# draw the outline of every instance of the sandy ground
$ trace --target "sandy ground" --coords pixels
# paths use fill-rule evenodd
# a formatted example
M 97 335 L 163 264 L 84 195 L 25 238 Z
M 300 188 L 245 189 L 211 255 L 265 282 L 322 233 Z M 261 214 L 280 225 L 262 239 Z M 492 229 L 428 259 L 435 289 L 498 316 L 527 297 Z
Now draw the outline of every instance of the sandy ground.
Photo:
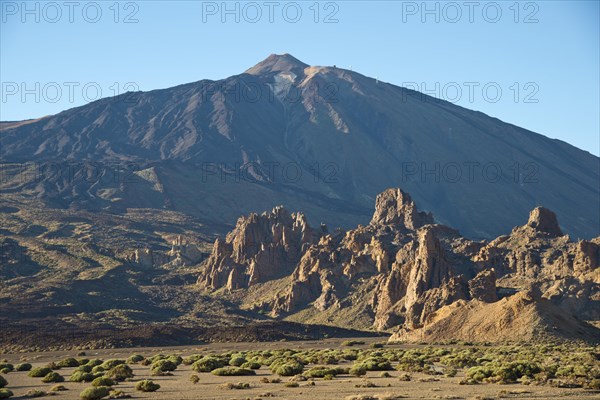
M 275 378 L 266 367 L 259 369 L 256 376 L 246 377 L 218 377 L 208 373 L 200 373 L 200 382 L 194 386 L 188 379 L 193 372 L 190 366 L 182 365 L 171 376 L 151 377 L 148 366 L 132 365 L 136 377 L 130 382 L 123 382 L 114 387 L 138 399 L 166 399 L 173 400 L 196 399 L 256 399 L 260 398 L 321 400 L 328 399 L 342 399 L 355 395 L 392 395 L 410 399 L 498 399 L 502 398 L 521 399 L 600 399 L 600 393 L 579 389 L 563 389 L 544 386 L 537 386 L 485 384 L 468 386 L 458 384 L 462 377 L 461 373 L 452 378 L 411 373 L 412 380 L 407 382 L 397 379 L 404 372 L 390 371 L 392 378 L 381 378 L 379 372 L 371 372 L 364 378 L 340 376 L 332 380 L 314 379 L 314 387 L 308 382 L 299 382 L 300 387 L 290 388 L 283 386 L 290 378 L 282 377 L 282 383 L 262 383 L 261 377 Z M 209 351 L 291 348 L 338 348 L 343 339 L 329 339 L 324 341 L 252 343 L 222 343 L 193 347 L 148 348 L 99 350 L 86 350 L 86 358 L 125 358 L 132 354 L 151 356 L 157 353 L 187 355 Z M 49 390 L 54 384 L 41 383 L 41 378 L 29 378 L 26 372 L 12 372 L 5 375 L 9 383 L 8 388 L 14 392 L 14 399 L 24 399 L 26 392 L 32 389 Z M 77 351 L 11 354 L 1 355 L 0 359 L 7 359 L 10 363 L 29 362 L 36 366 L 43 366 L 49 362 L 77 356 Z M 58 392 L 52 399 L 79 399 L 79 393 L 91 384 L 63 382 L 68 391 Z M 162 386 L 156 393 L 141 393 L 134 390 L 135 380 L 150 378 Z M 252 388 L 239 390 L 221 388 L 227 382 L 248 382 Z M 356 388 L 366 380 L 378 386 L 373 388 Z M 68 379 L 74 368 L 62 368 L 59 372 Z M 365 346 L 382 339 L 367 338 Z M 433 378 L 438 381 L 419 381 Z

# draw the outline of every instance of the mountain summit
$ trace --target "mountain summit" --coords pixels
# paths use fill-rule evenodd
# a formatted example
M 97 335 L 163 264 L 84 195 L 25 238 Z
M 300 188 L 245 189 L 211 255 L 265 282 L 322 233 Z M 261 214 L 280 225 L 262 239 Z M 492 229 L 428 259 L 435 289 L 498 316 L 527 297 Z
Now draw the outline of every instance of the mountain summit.
M 564 232 L 576 238 L 598 237 L 600 224 L 599 158 L 559 140 L 554 140 L 457 105 L 341 69 L 322 67 L 311 67 L 288 54 L 272 55 L 245 72 L 219 81 L 201 81 L 161 90 L 131 93 L 104 99 L 30 122 L 0 125 L 0 156 L 11 168 L 0 183 L 0 192 L 40 198 L 50 206 L 119 213 L 129 209 L 144 208 L 179 211 L 215 225 L 233 225 L 239 215 L 284 205 L 287 209 L 303 210 L 313 226 L 323 223 L 347 228 L 370 222 L 377 194 L 390 187 L 403 187 L 423 209 L 436 215 L 436 222 L 456 227 L 469 238 L 493 238 L 519 224 L 537 205 L 553 210 L 562 225 L 551 232 Z M 77 179 L 88 162 L 103 172 L 92 179 Z M 63 169 L 65 174 L 32 174 L 31 167 L 39 171 Z M 130 173 L 124 180 L 120 170 Z
M 270 73 L 291 72 L 297 73 L 302 71 L 309 66 L 287 53 L 280 55 L 276 54 L 272 54 L 267 58 L 245 72 L 252 75 L 261 75 Z

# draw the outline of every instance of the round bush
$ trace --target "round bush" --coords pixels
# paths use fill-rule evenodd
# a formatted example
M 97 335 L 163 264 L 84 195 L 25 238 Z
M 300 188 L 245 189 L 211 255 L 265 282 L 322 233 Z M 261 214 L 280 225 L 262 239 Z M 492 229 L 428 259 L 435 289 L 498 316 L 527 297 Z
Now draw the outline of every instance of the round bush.
M 135 377 L 132 369 L 128 365 L 124 364 L 120 364 L 107 371 L 105 375 L 107 378 L 111 378 L 117 381 L 123 381 L 126 379 Z
M 235 355 L 233 356 L 232 356 L 229 362 L 229 365 L 237 367 L 239 367 L 246 362 L 246 358 L 240 355 Z
M 168 357 L 167 360 L 172 362 L 178 366 L 183 363 L 183 358 L 177 355 L 172 355 Z
M 213 375 L 222 376 L 243 376 L 256 375 L 256 372 L 254 370 L 236 367 L 222 367 L 224 368 L 219 368 L 214 370 L 211 372 Z
M 8 385 L 8 383 L 6 379 L 2 376 L 0 374 L 0 388 L 3 388 Z
M 93 359 L 89 361 L 85 364 L 88 365 L 92 367 L 95 367 L 103 364 L 103 361 L 99 359 Z
M 275 374 L 282 376 L 292 376 L 297 375 L 302 373 L 304 369 L 304 365 L 296 360 L 288 360 L 288 361 L 272 363 L 270 367 L 271 371 Z
M 135 387 L 137 391 L 148 392 L 153 392 L 159 389 L 160 385 L 153 382 L 154 381 L 148 380 L 143 380 L 138 382 L 137 382 Z
M 110 378 L 104 377 L 96 377 L 92 382 L 92 386 L 97 387 L 104 386 L 108 387 L 113 386 L 117 383 L 116 382 Z
M 29 377 L 44 377 L 52 371 L 50 368 L 46 367 L 39 367 L 32 369 L 28 374 Z
M 366 375 L 367 371 L 366 367 L 361 364 L 356 364 L 352 366 L 349 371 L 349 374 L 356 376 L 362 376 Z
M 93 374 L 81 371 L 76 371 L 70 376 L 69 381 L 74 382 L 92 382 L 95 377 Z
M 112 360 L 108 360 L 101 364 L 101 367 L 105 369 L 105 370 L 109 370 L 119 365 L 125 364 L 125 362 L 124 360 L 116 359 L 110 359 Z
M 0 370 L 8 370 L 8 372 L 12 372 L 14 369 L 14 368 L 13 364 L 7 363 L 0 363 Z
M 57 383 L 64 382 L 64 380 L 65 380 L 63 376 L 56 372 L 51 372 L 44 376 L 44 377 L 41 382 L 48 383 Z
M 304 376 L 308 378 L 323 378 L 326 376 L 337 376 L 338 374 L 342 374 L 349 373 L 348 369 L 339 367 L 332 368 L 320 366 L 317 366 L 310 369 L 303 373 Z
M 20 363 L 22 364 L 18 364 L 15 368 L 16 371 L 29 371 L 32 369 L 32 365 L 28 363 Z
M 251 361 L 250 361 L 241 365 L 242 368 L 251 369 L 256 370 L 261 368 L 261 364 L 257 362 Z
M 170 360 L 166 359 L 162 359 L 162 360 L 155 361 L 151 366 L 152 373 L 153 372 L 168 372 L 175 371 L 177 368 L 177 364 Z
M 69 358 L 62 360 L 55 364 L 58 366 L 62 368 L 75 367 L 79 366 L 81 364 L 74 358 Z
M 91 373 L 94 374 L 100 374 L 105 372 L 105 369 L 99 365 L 92 368 L 91 369 Z M 86 368 L 89 366 L 85 366 Z
M 230 364 L 228 359 L 213 357 L 208 356 L 197 361 L 192 364 L 192 369 L 197 372 L 210 372 L 215 369 L 224 367 Z
M 0 388 L 0 399 L 7 399 L 13 396 L 13 392 L 10 391 L 10 390 L 2 388 L 1 390 Z
M 110 395 L 110 388 L 108 387 L 89 387 L 91 388 L 87 388 L 80 393 L 80 397 L 85 400 L 97 400 L 101 399 Z
M 144 357 L 140 355 L 132 355 L 127 359 L 127 363 L 138 363 L 144 360 Z

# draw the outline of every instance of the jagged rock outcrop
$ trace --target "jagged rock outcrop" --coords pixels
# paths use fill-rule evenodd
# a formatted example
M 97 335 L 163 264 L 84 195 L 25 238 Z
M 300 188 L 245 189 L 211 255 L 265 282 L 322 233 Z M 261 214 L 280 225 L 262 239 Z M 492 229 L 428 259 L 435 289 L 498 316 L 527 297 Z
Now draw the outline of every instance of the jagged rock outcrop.
M 389 225 L 402 226 L 408 229 L 414 230 L 424 225 L 433 223 L 433 217 L 431 213 L 419 212 L 416 207 L 409 194 L 404 192 L 400 189 L 388 189 L 377 196 L 376 200 L 375 211 L 370 223 L 373 225 Z
M 280 206 L 267 213 L 259 214 L 255 213 L 238 219 L 235 229 L 224 239 L 216 240 L 211 254 L 204 264 L 204 268 L 198 280 L 199 285 L 209 289 L 215 289 L 225 286 L 230 290 L 243 288 L 289 274 L 309 245 L 318 242 L 319 232 L 309 226 L 303 214 L 299 213 L 291 214 Z
M 575 313 L 589 320 L 600 320 L 596 305 L 600 304 L 599 240 L 572 242 L 561 231 L 554 213 L 541 207 L 533 210 L 526 224 L 490 242 L 475 242 L 464 238 L 454 229 L 434 223 L 432 214 L 419 211 L 409 195 L 399 189 L 389 189 L 377 196 L 374 214 L 369 225 L 330 234 L 323 227 L 316 232 L 309 227 L 301 214 L 290 214 L 281 208 L 263 214 L 240 218 L 236 227 L 225 239 L 218 239 L 198 281 L 204 288 L 215 289 L 225 287 L 229 289 L 254 288 L 235 297 L 249 308 L 270 312 L 273 317 L 286 316 L 308 322 L 328 323 L 398 330 L 396 337 L 414 337 L 411 332 L 427 335 L 429 327 L 444 327 L 446 335 L 453 335 L 449 323 L 465 317 L 465 324 L 475 323 L 486 310 L 496 310 L 503 305 L 522 305 L 533 314 L 539 301 L 557 318 L 564 313 Z M 274 278 L 282 278 L 273 291 L 269 285 Z M 508 319 L 502 329 L 508 332 L 512 320 Z M 295 258 L 288 255 L 290 247 L 296 249 Z M 539 317 L 538 324 L 543 331 L 543 318 Z M 497 322 L 480 322 L 492 326 Z
M 496 284 L 496 275 L 494 269 L 490 270 L 484 270 L 477 274 L 473 279 L 469 281 L 469 289 L 470 297 L 477 300 L 488 303 L 494 302 L 498 300 Z
M 557 237 L 563 235 L 558 223 L 555 213 L 543 207 L 536 207 L 530 214 L 528 222 L 526 226 L 531 228 L 537 232 L 545 233 L 552 237 Z
M 148 268 L 164 266 L 170 266 L 174 267 L 183 266 L 190 266 L 198 264 L 203 259 L 203 254 L 197 246 L 189 243 L 179 235 L 171 242 L 171 248 L 167 253 L 154 251 L 148 248 L 135 249 L 133 253 L 127 257 L 127 261 L 144 268 Z
M 595 240 L 590 241 L 584 240 L 573 243 L 567 235 L 563 236 L 559 227 L 554 213 L 539 206 L 531 212 L 526 225 L 514 228 L 510 235 L 500 237 L 483 246 L 474 258 L 475 262 L 483 268 L 493 268 L 501 278 L 506 275 L 516 275 L 533 279 L 551 278 L 556 279 L 577 275 L 586 276 L 597 275 L 600 257 L 600 248 Z

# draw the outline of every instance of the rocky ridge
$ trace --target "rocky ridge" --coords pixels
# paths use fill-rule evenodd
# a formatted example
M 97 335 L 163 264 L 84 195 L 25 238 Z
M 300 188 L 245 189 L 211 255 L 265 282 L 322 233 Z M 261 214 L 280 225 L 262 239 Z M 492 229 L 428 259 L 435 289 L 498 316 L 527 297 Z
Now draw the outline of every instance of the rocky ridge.
M 431 332 L 441 332 L 448 338 L 456 327 L 456 336 L 465 337 L 459 326 L 448 327 L 448 318 L 460 314 L 461 324 L 469 326 L 469 320 L 485 315 L 493 320 L 501 310 L 511 307 L 528 311 L 538 323 L 519 329 L 519 335 L 526 337 L 535 331 L 553 331 L 544 327 L 544 314 L 555 316 L 566 315 L 578 324 L 587 338 L 598 338 L 600 331 L 582 321 L 599 322 L 598 303 L 600 299 L 600 238 L 573 242 L 561 231 L 555 213 L 542 207 L 534 208 L 526 225 L 514 228 L 510 235 L 501 236 L 489 242 L 466 240 L 454 229 L 434 222 L 433 215 L 418 210 L 410 195 L 399 189 L 388 189 L 377 196 L 374 214 L 369 224 L 352 230 L 329 233 L 326 227 L 312 229 L 301 213 L 291 214 L 279 206 L 271 212 L 241 217 L 233 231 L 224 239 L 216 239 L 211 256 L 203 263 L 198 284 L 211 292 L 223 288 L 244 307 L 262 310 L 276 317 L 307 322 L 326 321 L 331 324 L 349 326 L 348 315 L 352 314 L 360 329 L 366 322 L 376 329 L 396 331 L 395 338 L 416 339 L 410 332 L 426 336 L 425 331 L 432 326 L 445 327 Z M 492 323 L 480 322 L 486 329 L 468 335 L 495 340 L 511 338 L 512 319 L 491 336 L 487 330 L 500 328 Z M 257 296 L 261 289 L 268 295 Z M 479 313 L 467 311 L 475 308 Z

